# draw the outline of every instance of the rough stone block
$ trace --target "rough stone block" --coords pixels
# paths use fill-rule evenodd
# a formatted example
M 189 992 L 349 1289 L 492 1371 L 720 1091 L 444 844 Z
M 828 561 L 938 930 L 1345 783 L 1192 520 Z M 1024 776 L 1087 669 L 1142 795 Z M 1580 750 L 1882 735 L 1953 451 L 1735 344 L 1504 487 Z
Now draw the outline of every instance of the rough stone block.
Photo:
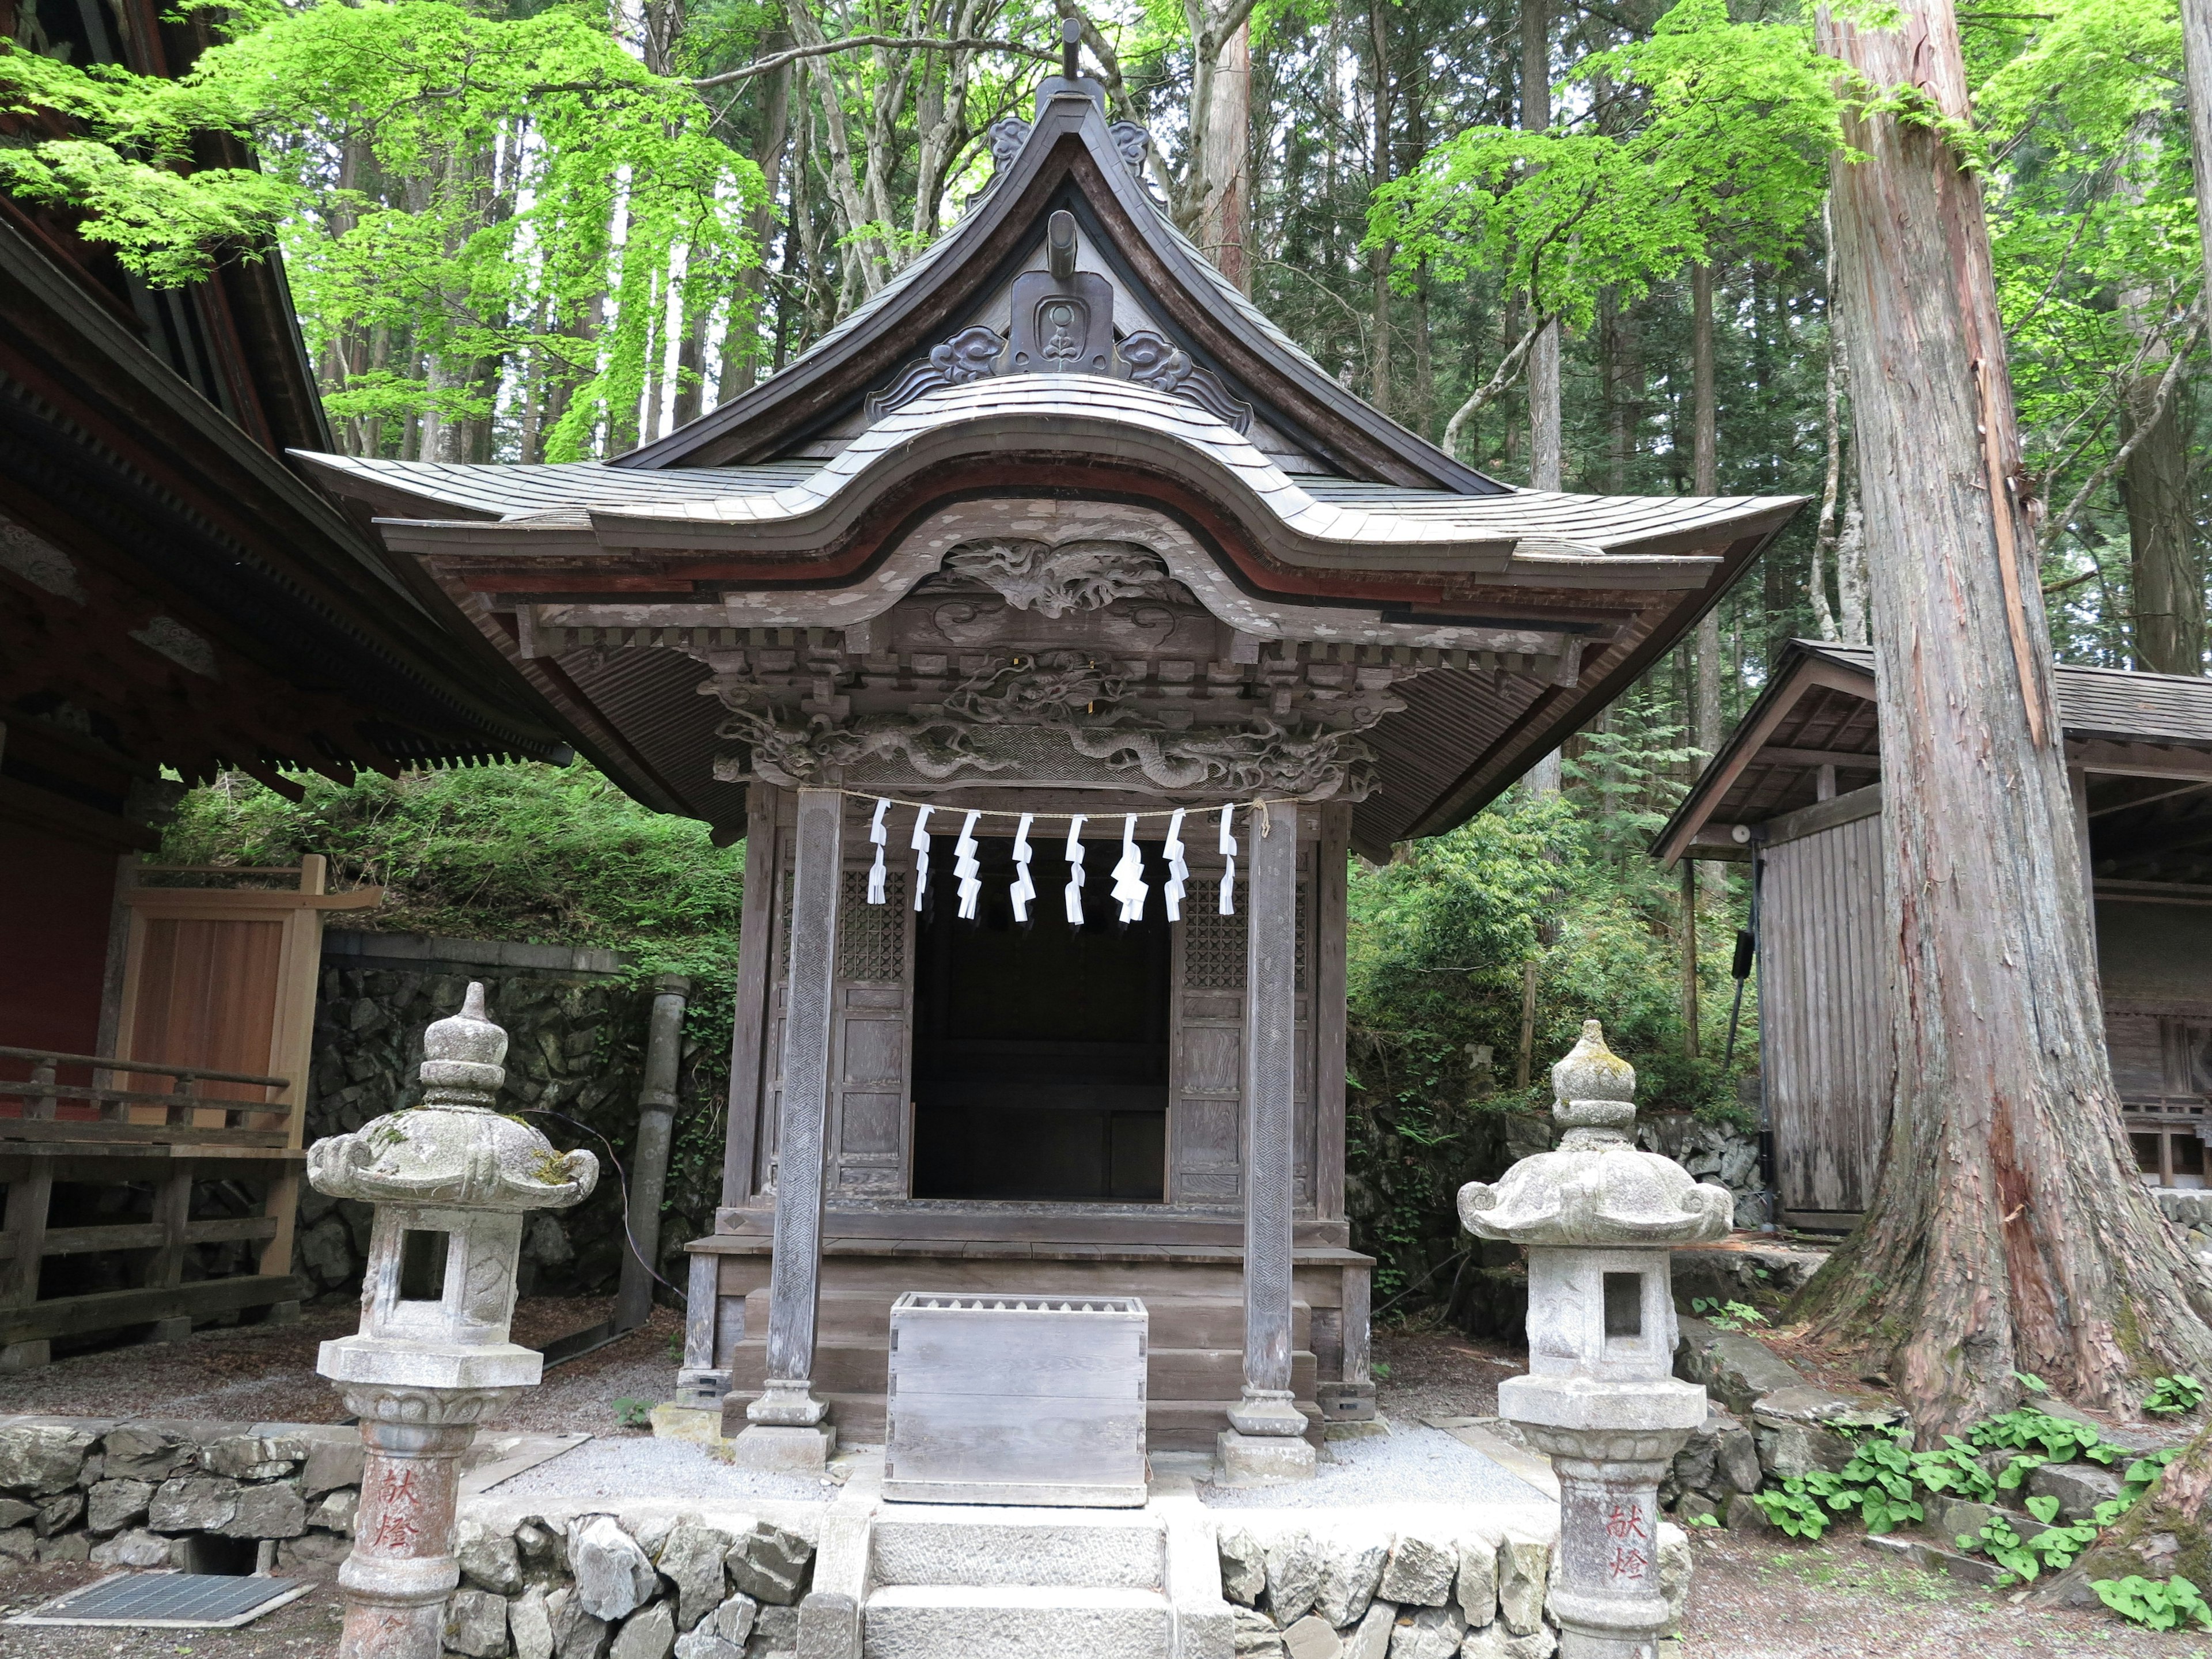
M 33 1523 L 35 1530 L 41 1538 L 51 1537 L 67 1529 L 85 1512 L 86 1495 L 80 1492 L 66 1492 L 46 1498 L 39 1505 Z
M 104 1479 L 92 1485 L 88 1494 L 87 1527 L 94 1533 L 108 1534 L 132 1525 L 145 1516 L 155 1487 L 152 1482 L 136 1479 Z
M 749 1659 L 770 1654 L 796 1654 L 799 1619 L 797 1607 L 767 1605 L 759 1607 L 753 1633 L 747 1648 Z
M 33 1498 L 64 1492 L 77 1484 L 95 1437 L 81 1430 L 57 1425 L 22 1425 L 0 1431 L 0 1491 L 19 1497 Z
M 349 1537 L 326 1532 L 309 1532 L 297 1538 L 278 1540 L 277 1564 L 283 1571 L 333 1566 L 342 1563 L 349 1557 L 353 1545 Z
M 465 1579 L 478 1589 L 501 1595 L 510 1595 L 521 1589 L 523 1583 L 520 1553 L 511 1534 L 497 1531 L 475 1520 L 463 1520 L 457 1529 L 455 1555 L 460 1571 Z
M 1264 1613 L 1242 1607 L 1234 1607 L 1233 1652 L 1237 1659 L 1286 1659 L 1281 1632 Z
M 1287 1436 L 1251 1436 L 1235 1430 L 1224 1430 L 1218 1437 L 1218 1455 L 1222 1472 L 1221 1485 L 1234 1487 L 1262 1486 L 1301 1482 L 1313 1478 L 1317 1461 L 1314 1448 L 1301 1437 Z
M 1293 1530 L 1279 1535 L 1265 1552 L 1268 1613 L 1278 1626 L 1286 1628 L 1313 1608 L 1321 1586 L 1322 1566 L 1320 1553 L 1310 1536 L 1302 1530 Z
M 184 1435 L 156 1423 L 128 1424 L 108 1431 L 102 1440 L 103 1471 L 107 1478 L 130 1478 L 157 1482 L 165 1480 L 191 1458 L 192 1448 Z
M 88 1559 L 91 1540 L 87 1534 L 77 1532 L 58 1536 L 40 1539 L 35 1547 L 36 1560 L 42 1565 L 58 1562 L 83 1562 Z
M 1672 1511 L 1681 1523 L 1687 1525 L 1701 1524 L 1709 1519 L 1717 1525 L 1721 1513 L 1720 1507 L 1710 1498 L 1699 1492 L 1687 1492 L 1681 1496 Z
M 234 1512 L 231 1519 L 216 1530 L 230 1536 L 261 1539 L 295 1538 L 307 1530 L 306 1502 L 296 1487 L 284 1481 L 244 1485 L 238 1489 Z
M 38 1504 L 15 1498 L 0 1498 L 0 1528 L 14 1528 L 29 1523 L 38 1512 Z
M 1399 1535 L 1391 1549 L 1376 1593 L 1383 1599 L 1404 1606 L 1439 1607 L 1449 1601 L 1457 1570 L 1456 1551 L 1450 1541 L 1408 1533 Z
M 509 1633 L 515 1659 L 554 1659 L 554 1640 L 544 1590 L 534 1586 L 508 1603 Z
M 1395 1630 L 1398 1610 L 1393 1604 L 1374 1601 L 1362 1616 L 1358 1625 L 1346 1634 L 1344 1659 L 1387 1659 L 1389 1644 Z
M 1490 1533 L 1463 1534 L 1456 1543 L 1458 1566 L 1453 1595 L 1472 1627 L 1486 1626 L 1496 1618 L 1498 1601 L 1498 1558 L 1499 1538 Z
M 679 1601 L 675 1620 L 679 1630 L 688 1632 L 714 1609 L 723 1598 L 726 1589 L 724 1560 L 735 1542 L 727 1533 L 687 1518 L 672 1527 L 655 1558 L 659 1572 L 675 1585 Z
M 806 1570 L 813 1554 L 812 1546 L 799 1536 L 767 1522 L 758 1523 L 729 1550 L 724 1563 L 732 1586 L 764 1605 L 785 1607 L 795 1605 L 803 1588 Z
M 167 1565 L 170 1540 L 155 1534 L 138 1529 L 123 1531 L 93 1547 L 88 1559 L 95 1565 L 122 1567 L 154 1568 Z
M 2098 1504 L 2118 1498 L 2124 1482 L 2118 1469 L 2085 1464 L 2046 1464 L 2030 1473 L 2025 1486 L 2028 1495 L 2055 1497 L 2059 1502 L 2061 1516 L 2070 1523 L 2087 1522 Z
M 310 1528 L 319 1528 L 349 1537 L 352 1534 L 359 1502 L 359 1492 L 354 1489 L 340 1489 L 325 1493 L 307 1516 Z
M 202 1468 L 210 1474 L 254 1481 L 278 1480 L 295 1472 L 305 1457 L 307 1448 L 299 1442 L 242 1434 L 216 1440 L 201 1449 L 198 1456 Z
M 316 1437 L 309 1443 L 302 1472 L 302 1486 L 305 1494 L 310 1497 L 343 1487 L 358 1487 L 362 1481 L 364 1468 L 364 1449 L 356 1434 L 342 1439 Z
M 1557 1636 L 1547 1627 L 1527 1635 L 1514 1635 L 1501 1625 L 1494 1624 L 1469 1635 L 1460 1649 L 1460 1659 L 1552 1659 L 1559 1646 Z
M 1688 1537 L 1679 1527 L 1662 1522 L 1657 1532 L 1658 1589 L 1668 1607 L 1668 1632 L 1677 1630 L 1686 1607 L 1693 1564 Z
M 1716 1437 L 1715 1474 L 1719 1483 L 1726 1488 L 1742 1494 L 1759 1490 L 1763 1475 L 1758 1443 L 1753 1433 L 1733 1421 Z M 1713 1487 L 1708 1485 L 1699 1489 L 1711 1492 Z
M 738 1591 L 731 1595 L 675 1642 L 675 1659 L 741 1659 L 761 1608 L 751 1596 Z
M 732 1462 L 738 1467 L 765 1472 L 802 1474 L 823 1473 L 836 1446 L 836 1431 L 830 1427 L 750 1424 L 730 1443 Z
M 1376 1591 L 1389 1553 L 1387 1547 L 1379 1541 L 1339 1536 L 1326 1540 L 1322 1547 L 1322 1565 L 1319 1589 L 1314 1601 L 1314 1612 L 1333 1626 L 1352 1626 L 1361 1619 Z
M 447 1650 L 478 1659 L 502 1659 L 509 1651 L 507 1601 L 501 1596 L 479 1590 L 465 1589 L 456 1591 L 448 1602 L 442 1642 Z
M 1748 1413 L 1760 1396 L 1780 1389 L 1806 1385 L 1804 1376 L 1746 1332 L 1719 1332 L 1702 1320 L 1686 1317 L 1679 1322 L 1680 1337 L 1675 1370 L 1684 1380 L 1703 1383 L 1724 1407 L 1736 1413 Z
M 861 1610 L 858 1597 L 848 1592 L 816 1589 L 805 1596 L 799 1604 L 796 1659 L 862 1659 Z
M 168 1533 L 222 1530 L 236 1517 L 241 1488 L 237 1481 L 224 1477 L 179 1475 L 163 1481 L 149 1500 L 149 1524 L 154 1530 Z
M 524 1562 L 533 1570 L 555 1571 L 565 1559 L 565 1540 L 561 1530 L 538 1516 L 521 1518 L 514 1528 L 514 1537 Z
M 623 1620 L 653 1596 L 658 1588 L 658 1576 L 643 1550 L 611 1515 L 580 1517 L 570 1531 L 569 1566 L 576 1584 L 576 1608 L 594 1619 L 609 1622 Z
M 1315 1614 L 1309 1614 L 1288 1626 L 1283 1632 L 1283 1645 L 1288 1659 L 1340 1659 L 1344 1646 L 1336 1632 L 1328 1621 Z
M 34 1531 L 28 1525 L 0 1529 L 0 1559 L 27 1563 L 35 1558 L 37 1540 Z
M 1217 1538 L 1224 1596 L 1231 1602 L 1254 1607 L 1266 1583 L 1265 1551 L 1251 1534 L 1241 1528 L 1224 1528 Z
M 1498 1578 L 1500 1619 L 1511 1635 L 1530 1635 L 1540 1628 L 1549 1581 L 1551 1547 L 1546 1540 L 1509 1534 L 1502 1543 L 1498 1554 Z
M 566 1587 L 551 1591 L 545 1598 L 556 1659 L 604 1659 L 612 1634 L 609 1624 L 586 1612 L 577 1592 Z
M 1409 1615 L 1401 1608 L 1389 1645 L 1388 1659 L 1455 1659 L 1467 1629 L 1465 1619 L 1455 1607 L 1445 1606 L 1417 1607 Z
M 676 1635 L 674 1616 L 667 1601 L 656 1601 L 631 1615 L 623 1625 L 612 1644 L 609 1659 L 671 1659 Z

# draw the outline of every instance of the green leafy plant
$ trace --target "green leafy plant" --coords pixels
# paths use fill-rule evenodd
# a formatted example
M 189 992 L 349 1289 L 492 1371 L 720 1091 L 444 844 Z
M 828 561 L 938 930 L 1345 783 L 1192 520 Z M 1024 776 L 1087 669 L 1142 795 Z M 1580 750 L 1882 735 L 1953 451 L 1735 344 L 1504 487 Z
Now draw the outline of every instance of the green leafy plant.
M 626 1396 L 617 1398 L 611 1402 L 611 1410 L 618 1426 L 629 1429 L 647 1429 L 651 1427 L 651 1415 L 657 1402 L 648 1399 Z
M 1739 1301 L 1705 1297 L 1692 1297 L 1691 1305 L 1692 1314 L 1705 1319 L 1717 1330 L 1735 1332 L 1766 1323 L 1765 1316 L 1754 1307 Z
M 2153 1413 L 2179 1414 L 2195 1410 L 2205 1399 L 2206 1387 L 2192 1375 L 2170 1375 L 2155 1377 L 2150 1392 L 2142 1402 L 2143 1410 Z
M 2039 1449 L 2043 1461 L 2063 1462 L 2081 1459 L 2108 1465 L 2119 1460 L 2122 1449 L 2105 1442 L 2094 1425 L 2052 1415 L 2033 1406 L 2026 1406 L 1978 1424 L 1968 1431 L 1973 1444 L 1987 1449 L 2011 1448 Z M 2001 1476 L 2000 1486 L 2017 1486 L 2020 1474 L 2007 1471 L 2014 1476 L 2008 1482 Z
M 2130 1575 L 2118 1580 L 2092 1580 L 2091 1587 L 2106 1605 L 2130 1622 L 2156 1632 L 2179 1628 L 2185 1620 L 2194 1620 L 2201 1628 L 2212 1631 L 2212 1610 L 2192 1582 L 2178 1575 L 2162 1583 L 2139 1575 Z

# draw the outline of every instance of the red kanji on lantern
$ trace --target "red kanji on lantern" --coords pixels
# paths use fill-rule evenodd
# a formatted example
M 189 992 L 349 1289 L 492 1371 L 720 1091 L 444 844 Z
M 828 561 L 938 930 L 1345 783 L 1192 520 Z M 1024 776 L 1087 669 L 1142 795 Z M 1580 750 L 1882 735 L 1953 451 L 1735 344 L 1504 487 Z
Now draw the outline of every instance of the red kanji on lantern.
M 1639 1507 L 1631 1504 L 1616 1503 L 1607 1511 L 1605 1524 L 1608 1536 L 1616 1540 L 1644 1540 L 1649 1536 Z

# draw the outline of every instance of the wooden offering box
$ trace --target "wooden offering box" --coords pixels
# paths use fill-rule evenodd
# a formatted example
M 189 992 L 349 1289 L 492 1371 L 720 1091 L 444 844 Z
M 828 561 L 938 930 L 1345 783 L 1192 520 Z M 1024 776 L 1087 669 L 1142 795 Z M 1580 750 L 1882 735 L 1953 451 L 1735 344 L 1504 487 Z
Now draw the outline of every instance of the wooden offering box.
M 1146 1502 L 1146 1309 L 1137 1297 L 1006 1296 L 908 1292 L 891 1309 L 887 1443 L 883 1496 L 891 1501 L 1139 1508 Z

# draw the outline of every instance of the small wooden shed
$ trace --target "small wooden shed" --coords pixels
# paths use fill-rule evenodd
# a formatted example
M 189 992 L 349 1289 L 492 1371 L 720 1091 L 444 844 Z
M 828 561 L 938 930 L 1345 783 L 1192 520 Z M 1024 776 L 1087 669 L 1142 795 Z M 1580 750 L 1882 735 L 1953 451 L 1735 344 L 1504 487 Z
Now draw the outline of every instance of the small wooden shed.
M 458 609 L 604 749 L 625 787 L 748 842 L 722 1206 L 713 1234 L 694 1241 L 686 1387 L 740 1428 L 765 1391 L 861 1440 L 884 1431 L 890 1308 L 906 1292 L 1141 1297 L 1152 1317 L 1146 1403 L 1152 1444 L 1209 1446 L 1239 1400 L 1363 1408 L 1370 1259 L 1350 1249 L 1343 1188 L 1346 856 L 1459 824 L 1634 682 L 1794 514 L 1796 499 L 1606 498 L 1513 489 L 1473 471 L 1363 403 L 1292 343 L 1180 234 L 1145 182 L 1146 133 L 1108 119 L 1103 88 L 1071 74 L 1047 82 L 1034 115 L 993 129 L 998 173 L 960 222 L 884 290 L 780 373 L 702 418 L 611 463 L 466 466 L 316 455 L 329 489 L 377 511 L 388 545 L 416 556 Z M 1150 893 L 1133 910 L 1115 900 L 1124 863 Z M 1167 908 L 1177 808 L 1182 902 Z M 1037 893 L 1024 922 L 1013 897 L 1025 868 Z
M 1893 1084 L 1881 843 L 1881 762 L 1871 648 L 1799 640 L 1784 647 L 1769 684 L 1654 843 L 1660 860 L 1716 859 L 1753 863 L 1760 895 L 1758 961 L 1762 1089 L 1782 1222 L 1813 1230 L 1847 1230 L 1869 1202 L 1882 1150 Z M 2087 850 L 2107 1042 L 2129 1135 L 2147 1183 L 2199 1188 L 2206 1182 L 2204 1135 L 2212 1134 L 2212 679 L 2060 665 L 2057 691 L 2081 836 Z

